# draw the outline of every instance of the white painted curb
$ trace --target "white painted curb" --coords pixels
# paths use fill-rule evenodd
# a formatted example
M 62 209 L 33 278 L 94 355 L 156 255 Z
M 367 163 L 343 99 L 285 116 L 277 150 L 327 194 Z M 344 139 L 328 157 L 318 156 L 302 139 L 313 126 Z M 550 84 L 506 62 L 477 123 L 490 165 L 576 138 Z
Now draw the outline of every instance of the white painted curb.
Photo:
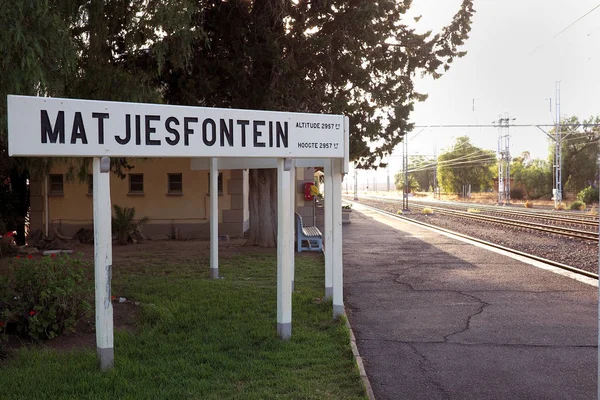
M 359 353 L 356 343 L 356 339 L 354 335 L 353 331 L 349 322 L 348 314 L 345 312 L 346 318 L 346 326 L 350 333 L 350 342 L 354 358 L 358 367 L 360 376 L 368 396 L 369 400 L 375 400 L 375 397 L 363 363 L 362 358 Z

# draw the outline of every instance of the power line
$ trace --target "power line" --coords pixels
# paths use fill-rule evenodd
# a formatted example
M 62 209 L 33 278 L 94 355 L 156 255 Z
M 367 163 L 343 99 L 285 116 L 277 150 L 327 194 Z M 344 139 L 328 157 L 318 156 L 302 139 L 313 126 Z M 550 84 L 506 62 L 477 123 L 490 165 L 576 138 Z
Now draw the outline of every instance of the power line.
M 529 55 L 531 56 L 546 44 L 554 39 L 574 25 L 588 15 L 598 8 L 600 7 L 600 4 L 598 4 L 589 11 L 562 30 L 556 34 L 547 42 L 542 44 L 533 50 Z

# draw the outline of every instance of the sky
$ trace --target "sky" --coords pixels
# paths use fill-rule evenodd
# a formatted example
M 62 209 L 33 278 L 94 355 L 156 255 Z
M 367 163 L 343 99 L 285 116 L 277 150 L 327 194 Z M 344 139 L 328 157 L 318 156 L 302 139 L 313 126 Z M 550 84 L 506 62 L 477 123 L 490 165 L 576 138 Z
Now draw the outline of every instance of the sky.
M 595 7 L 600 5 L 600 0 L 474 0 L 475 13 L 469 39 L 463 49 L 468 52 L 465 57 L 455 60 L 450 70 L 439 79 L 417 79 L 416 90 L 429 95 L 427 101 L 416 104 L 410 121 L 419 126 L 457 124 L 489 124 L 506 114 L 517 124 L 553 124 L 555 120 L 555 85 L 560 80 L 560 113 L 562 117 L 575 116 L 584 119 L 600 114 L 600 7 L 557 36 L 556 35 Z M 431 155 L 450 146 L 456 137 L 467 135 L 476 146 L 496 151 L 499 131 L 495 128 L 416 128 L 408 137 L 409 154 Z M 418 31 L 437 30 L 450 22 L 462 0 L 414 0 L 409 17 L 423 15 L 415 26 Z M 549 143 L 544 133 L 535 127 L 510 129 L 511 155 L 516 156 L 528 150 L 534 158 L 547 158 Z M 401 167 L 401 144 L 388 159 L 392 176 Z M 388 172 L 381 170 L 362 174 L 382 186 Z M 553 106 L 550 112 L 550 98 Z

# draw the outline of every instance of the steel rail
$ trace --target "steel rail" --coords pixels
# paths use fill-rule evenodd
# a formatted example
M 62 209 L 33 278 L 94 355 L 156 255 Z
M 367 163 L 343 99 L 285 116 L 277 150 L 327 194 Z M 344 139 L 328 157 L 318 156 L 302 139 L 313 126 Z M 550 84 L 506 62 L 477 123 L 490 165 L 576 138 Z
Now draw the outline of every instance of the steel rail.
M 374 207 L 361 204 L 361 207 L 363 207 L 371 209 L 397 219 L 409 221 L 413 223 L 427 227 L 434 230 L 440 231 L 466 239 L 495 248 L 503 250 L 510 253 L 518 255 L 562 269 L 582 275 L 595 279 L 599 279 L 598 274 L 547 259 L 497 244 L 453 231 L 403 216 L 399 215 Z M 350 203 L 354 203 L 350 201 L 344 200 Z
M 583 219 L 557 215 L 553 215 L 546 213 L 524 212 L 520 210 L 505 209 L 501 209 L 491 206 L 484 206 L 473 206 L 481 211 L 498 214 L 509 215 L 513 215 L 527 218 L 547 220 L 582 225 L 587 226 L 598 227 L 598 222 L 590 219 Z M 465 205 L 451 203 L 453 204 L 443 204 L 447 207 L 455 207 L 459 209 L 466 209 L 473 208 Z M 423 202 L 418 202 L 419 206 L 427 204 Z
M 553 210 L 545 209 L 517 209 L 507 208 L 503 206 L 492 205 L 488 205 L 477 203 L 464 203 L 440 201 L 425 201 L 417 199 L 413 199 L 412 202 L 426 204 L 431 203 L 447 205 L 452 205 L 456 204 L 457 206 L 485 208 L 492 210 L 501 210 L 507 212 L 511 212 L 526 215 L 549 215 L 558 218 L 573 218 L 573 213 L 568 211 Z M 574 220 L 582 220 L 595 222 L 597 225 L 598 219 L 598 215 L 580 215 Z M 386 197 L 374 196 L 369 196 L 376 198 L 384 198 Z
M 424 201 L 413 198 L 412 203 L 419 206 L 424 205 L 427 207 L 435 207 L 430 204 L 445 208 L 443 207 L 462 209 L 476 208 L 482 211 L 493 213 L 509 215 L 516 215 L 528 218 L 541 219 L 576 224 L 595 227 L 598 227 L 598 217 L 590 215 L 582 215 L 575 217 L 571 214 L 566 214 L 558 215 L 556 211 L 552 212 L 548 210 L 541 211 L 528 211 L 497 206 L 487 205 L 475 203 L 469 203 L 430 201 Z M 396 202 L 401 202 L 397 199 L 383 196 L 365 196 L 368 198 Z
M 589 232 L 571 228 L 554 226 L 524 221 L 520 221 L 520 222 L 506 218 L 500 217 L 477 215 L 468 212 L 462 211 L 445 209 L 440 207 L 431 206 L 417 205 L 417 207 L 430 208 L 442 214 L 453 215 L 470 219 L 501 224 L 521 228 L 534 230 L 542 232 L 550 233 L 598 242 L 599 238 L 598 233 Z

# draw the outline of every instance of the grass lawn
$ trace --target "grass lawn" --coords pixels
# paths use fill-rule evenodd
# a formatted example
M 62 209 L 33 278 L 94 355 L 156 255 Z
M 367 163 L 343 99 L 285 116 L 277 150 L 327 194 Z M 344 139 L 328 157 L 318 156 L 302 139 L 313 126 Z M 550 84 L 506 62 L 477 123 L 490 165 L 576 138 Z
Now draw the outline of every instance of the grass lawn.
M 276 336 L 276 252 L 247 248 L 242 251 L 221 255 L 220 272 L 224 279 L 213 281 L 208 279 L 208 257 L 201 255 L 166 257 L 157 254 L 162 251 L 168 252 L 160 242 L 134 251 L 137 246 L 127 246 L 131 257 L 116 259 L 113 269 L 113 294 L 141 302 L 136 332 L 117 331 L 115 335 L 115 369 L 105 373 L 99 371 L 95 351 L 91 349 L 62 352 L 40 348 L 26 348 L 18 350 L 16 357 L 0 365 L 0 399 L 223 399 L 227 398 L 250 399 L 366 399 L 365 393 L 352 357 L 348 332 L 343 323 L 332 321 L 332 303 L 319 301 L 323 291 L 323 258 L 314 254 L 296 254 L 296 291 L 293 296 L 292 340 L 282 341 Z M 206 246 L 200 242 L 195 242 L 197 246 Z

